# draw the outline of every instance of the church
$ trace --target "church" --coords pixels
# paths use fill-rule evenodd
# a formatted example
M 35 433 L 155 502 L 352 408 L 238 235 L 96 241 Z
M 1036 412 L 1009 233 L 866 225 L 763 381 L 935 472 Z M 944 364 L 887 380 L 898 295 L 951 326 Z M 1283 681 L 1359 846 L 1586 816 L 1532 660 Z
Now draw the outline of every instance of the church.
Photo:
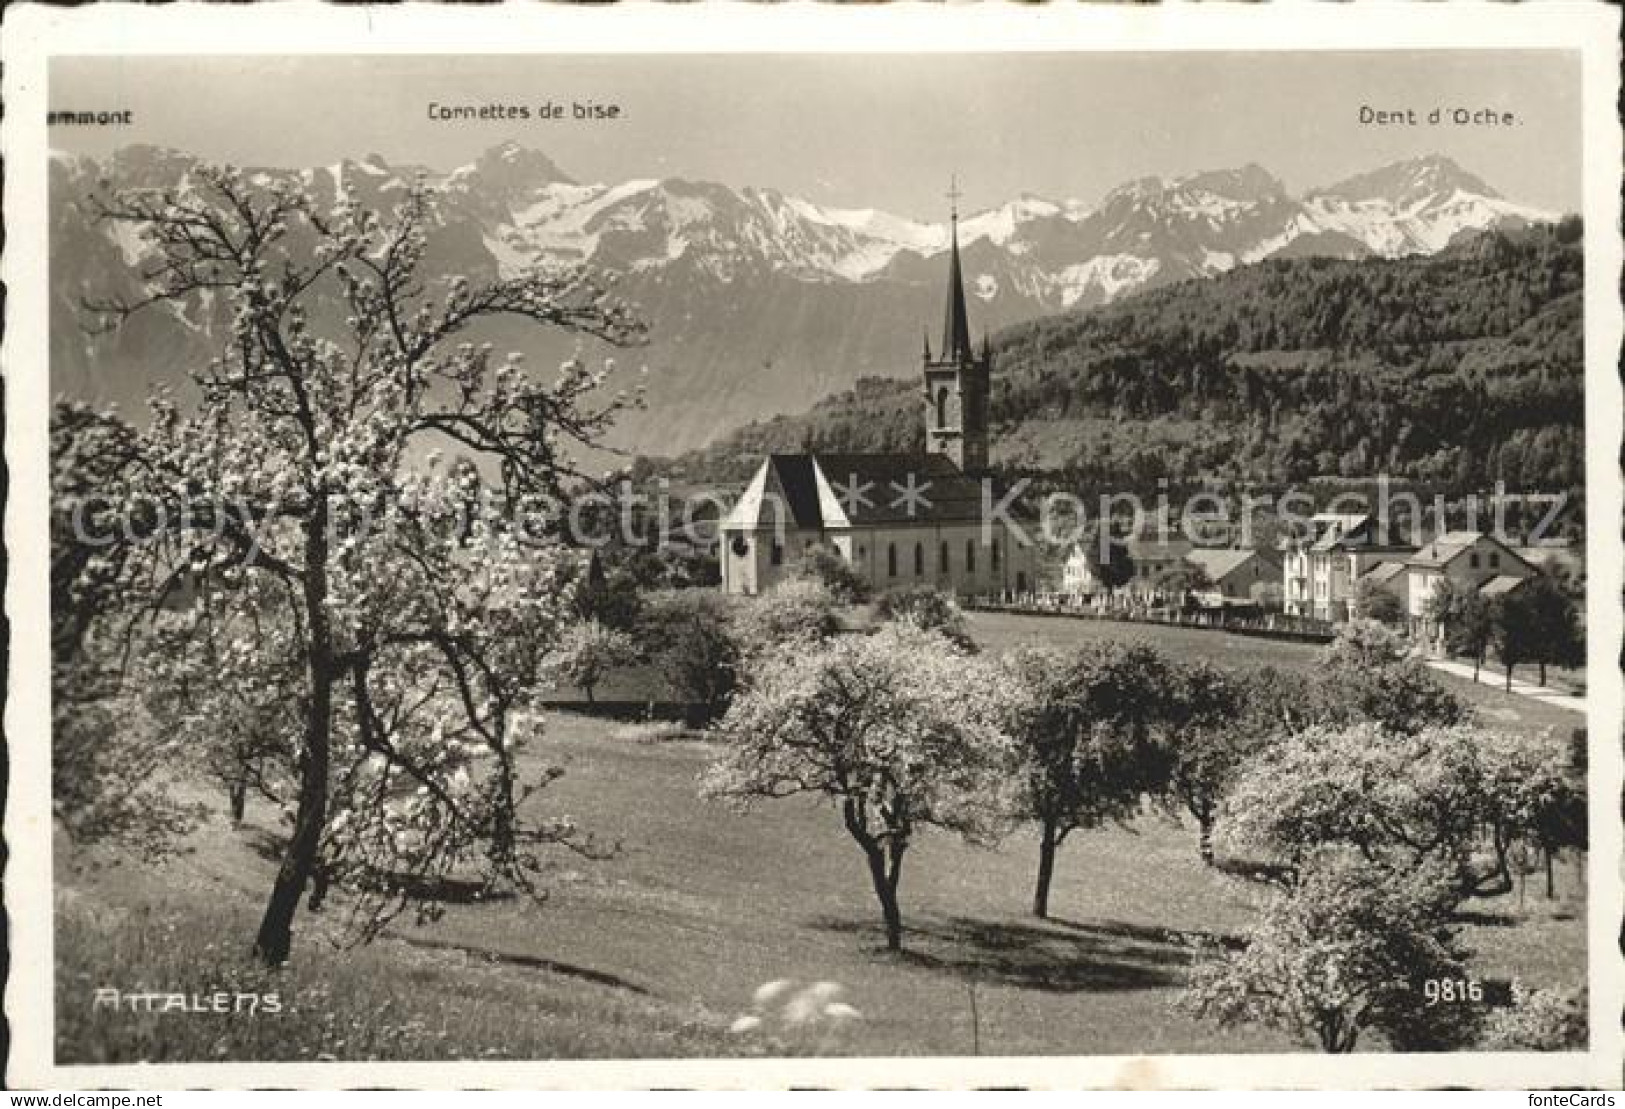
M 1006 522 L 1015 513 L 994 511 L 1000 499 L 988 472 L 989 401 L 992 354 L 985 337 L 979 352 L 972 347 L 954 210 L 951 215 L 948 281 L 942 341 L 935 357 L 927 341 L 923 356 L 922 414 L 926 432 L 924 453 L 771 454 L 762 461 L 735 506 L 720 520 L 721 589 L 730 594 L 759 594 L 794 572 L 809 550 L 820 545 L 837 552 L 877 593 L 924 584 L 966 596 L 1028 592 L 1034 588 L 1036 559 L 1030 536 Z

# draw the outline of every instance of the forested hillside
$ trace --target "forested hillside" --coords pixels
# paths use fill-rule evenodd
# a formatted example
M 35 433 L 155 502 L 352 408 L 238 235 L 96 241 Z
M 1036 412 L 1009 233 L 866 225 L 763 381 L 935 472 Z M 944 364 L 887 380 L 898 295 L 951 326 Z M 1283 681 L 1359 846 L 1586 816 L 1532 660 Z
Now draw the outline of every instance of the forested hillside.
M 1583 359 L 1580 224 L 1572 219 L 1560 224 L 1467 236 L 1436 256 L 1394 260 L 1274 259 L 1212 278 L 1171 285 L 1108 306 L 1016 325 L 995 337 L 993 461 L 1005 471 L 1036 471 L 1088 485 L 1142 486 L 1164 477 L 1178 483 L 1218 479 L 1278 483 L 1321 477 L 1365 478 L 1381 473 L 1443 490 L 1484 489 L 1499 478 L 1513 490 L 1571 489 L 1583 484 Z M 677 461 L 675 468 L 696 479 L 738 480 L 765 450 L 891 450 L 920 448 L 923 439 L 916 382 L 867 379 L 802 414 L 753 423 Z

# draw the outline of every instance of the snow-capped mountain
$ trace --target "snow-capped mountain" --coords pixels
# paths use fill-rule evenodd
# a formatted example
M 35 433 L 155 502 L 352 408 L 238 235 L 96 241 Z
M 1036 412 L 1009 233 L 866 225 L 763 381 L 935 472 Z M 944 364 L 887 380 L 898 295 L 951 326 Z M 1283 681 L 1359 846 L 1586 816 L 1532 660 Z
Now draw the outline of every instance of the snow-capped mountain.
M 1304 205 L 1315 227 L 1323 233 L 1340 233 L 1360 240 L 1373 252 L 1386 257 L 1440 251 L 1459 234 L 1491 227 L 1550 221 L 1554 215 L 1507 201 L 1485 183 L 1446 158 L 1436 156 L 1394 164 L 1309 193 Z
M 325 203 L 346 186 L 362 204 L 388 209 L 419 175 L 440 187 L 440 222 L 431 238 L 427 264 L 433 272 L 491 276 L 542 263 L 584 263 L 615 272 L 652 327 L 652 344 L 637 360 L 649 364 L 650 412 L 628 418 L 618 437 L 626 446 L 665 453 L 690 447 L 744 421 L 799 408 L 866 375 L 900 376 L 914 372 L 921 330 L 938 320 L 949 227 L 873 209 L 834 208 L 771 189 L 667 178 L 578 183 L 544 154 L 509 143 L 447 173 L 389 163 L 377 155 L 299 171 L 252 170 L 256 181 L 291 180 Z M 958 221 L 974 324 L 989 331 L 1046 313 L 1101 304 L 1142 289 L 1280 255 L 1393 256 L 1439 250 L 1464 231 L 1555 219 L 1555 215 L 1512 203 L 1446 158 L 1435 156 L 1391 165 L 1296 197 L 1256 164 L 1177 179 L 1146 178 L 1121 185 L 1095 205 L 1024 195 Z M 218 307 L 200 302 L 138 319 L 112 335 L 90 335 L 79 326 L 82 299 L 137 291 L 147 246 L 126 227 L 93 222 L 84 201 L 98 187 L 184 187 L 195 161 L 184 153 L 130 146 L 102 160 L 58 155 L 52 161 L 52 376 L 55 389 L 135 404 L 150 382 L 183 380 L 182 367 L 209 357 L 222 333 Z M 542 337 L 514 332 L 534 362 L 561 356 L 575 345 L 571 336 Z

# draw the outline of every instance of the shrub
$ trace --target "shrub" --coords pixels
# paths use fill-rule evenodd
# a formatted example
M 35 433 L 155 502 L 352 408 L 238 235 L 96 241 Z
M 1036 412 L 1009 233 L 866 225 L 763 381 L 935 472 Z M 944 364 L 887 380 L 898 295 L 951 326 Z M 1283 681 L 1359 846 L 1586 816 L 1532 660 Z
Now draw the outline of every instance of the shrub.
M 1330 666 L 1365 668 L 1386 666 L 1398 663 L 1409 654 L 1410 645 L 1401 635 L 1374 619 L 1357 618 L 1339 626 L 1335 639 L 1324 651 L 1326 660 Z
M 1159 573 L 1152 581 L 1153 587 L 1165 595 L 1173 596 L 1204 592 L 1210 590 L 1214 587 L 1211 579 L 1203 568 L 1193 565 L 1182 565 L 1172 567 Z
M 836 612 L 837 601 L 830 589 L 816 578 L 791 578 L 756 597 L 741 600 L 733 610 L 730 628 L 742 656 L 754 659 L 782 649 L 805 649 L 832 636 L 839 628 Z
M 642 652 L 658 669 L 673 689 L 697 707 L 705 720 L 717 719 L 727 708 L 739 684 L 740 649 L 732 627 L 733 605 L 725 598 L 711 590 L 684 590 L 649 594 L 638 630 L 638 641 Z
M 589 703 L 593 702 L 595 688 L 613 671 L 634 661 L 637 651 L 632 636 L 591 619 L 574 623 L 566 629 L 556 647 L 547 657 L 547 664 L 559 678 L 583 690 Z
M 1457 1026 L 1468 1006 L 1428 1006 L 1423 986 L 1427 980 L 1459 980 L 1467 974 L 1449 919 L 1456 898 L 1450 874 L 1432 867 L 1404 874 L 1360 859 L 1350 851 L 1321 852 L 1306 868 L 1298 885 L 1273 897 L 1237 952 L 1213 952 L 1197 966 L 1180 1004 L 1223 1026 L 1254 1022 L 1280 1030 L 1331 1053 L 1351 1052 L 1368 1029 L 1384 1033 L 1392 1046 L 1402 1049 L 1432 1048 L 1456 1042 L 1464 1034 Z
M 577 613 L 581 618 L 594 620 L 608 627 L 625 632 L 633 631 L 642 615 L 643 597 L 641 588 L 632 573 L 624 569 L 616 569 L 597 581 L 590 580 L 581 588 L 577 598 Z
M 870 590 L 869 584 L 837 550 L 826 544 L 818 543 L 808 548 L 795 569 L 795 576 L 820 582 L 839 604 L 860 604 L 869 600 Z
M 1271 853 L 1275 859 L 1297 866 L 1328 845 L 1345 846 L 1403 875 L 1431 865 L 1450 869 L 1456 876 L 1458 897 L 1502 895 L 1512 888 L 1510 861 L 1513 846 L 1520 841 L 1553 849 L 1575 845 L 1576 824 L 1583 823 L 1583 795 L 1573 785 L 1562 746 L 1548 738 L 1499 733 L 1461 726 L 1429 729 L 1407 736 L 1366 723 L 1343 727 L 1313 726 L 1279 741 L 1247 765 L 1226 799 L 1225 810 L 1238 840 Z
M 1320 670 L 1313 683 L 1314 703 L 1310 710 L 1314 719 L 1328 724 L 1352 724 L 1370 720 L 1390 732 L 1409 734 L 1433 726 L 1448 726 L 1469 721 L 1470 709 L 1435 677 L 1427 665 L 1419 659 L 1410 658 L 1385 666 L 1333 666 Z
M 683 725 L 674 721 L 651 720 L 622 725 L 611 734 L 616 741 L 653 744 L 689 739 L 693 737 L 693 733 Z
M 1584 987 L 1575 990 L 1529 989 L 1514 981 L 1511 1006 L 1491 1010 L 1486 1022 L 1481 1046 L 1487 1051 L 1561 1051 L 1584 1050 L 1588 1040 L 1586 994 Z
M 876 615 L 884 621 L 907 622 L 918 628 L 940 634 L 964 651 L 975 652 L 978 648 L 970 632 L 964 613 L 951 593 L 928 586 L 915 586 L 889 591 L 882 595 L 876 607 Z
M 1404 619 L 1404 607 L 1396 594 L 1372 581 L 1359 581 L 1354 591 L 1355 609 L 1360 617 L 1390 627 L 1402 624 Z

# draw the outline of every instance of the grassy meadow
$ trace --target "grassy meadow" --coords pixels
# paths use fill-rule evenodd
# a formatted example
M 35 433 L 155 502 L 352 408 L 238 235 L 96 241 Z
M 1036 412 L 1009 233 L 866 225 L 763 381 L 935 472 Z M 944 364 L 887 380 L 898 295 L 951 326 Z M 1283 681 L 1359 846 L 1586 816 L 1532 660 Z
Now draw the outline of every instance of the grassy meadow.
M 1036 856 L 1034 837 L 1019 834 L 994 850 L 971 847 L 943 833 L 922 834 L 908 856 L 902 886 L 907 951 L 888 956 L 861 856 L 832 807 L 804 798 L 768 803 L 745 814 L 697 797 L 696 777 L 716 752 L 705 742 L 570 712 L 555 712 L 525 757 L 567 772 L 530 802 L 542 814 L 568 813 L 619 848 L 607 862 L 559 856 L 544 904 L 515 899 L 453 904 L 432 924 L 397 923 L 379 942 L 353 951 L 335 951 L 325 936 L 341 901 L 316 915 L 300 913 L 293 963 L 276 973 L 255 969 L 246 956 L 274 865 L 267 857 L 276 815 L 252 803 L 244 826 L 232 829 L 223 816 L 194 836 L 186 853 L 162 865 L 99 865 L 57 842 L 57 1042 L 59 1063 L 194 1059 L 549 1058 L 779 1054 L 1063 1054 L 1279 1051 L 1300 1048 L 1272 1032 L 1216 1029 L 1174 1009 L 1195 940 L 1235 938 L 1251 920 L 1260 890 L 1199 862 L 1195 831 L 1161 815 L 1072 837 L 1061 851 L 1048 922 L 1027 915 Z M 1524 893 L 1471 904 L 1465 934 L 1479 977 L 1565 987 L 1584 977 L 1584 875 L 1565 861 L 1552 902 L 1532 876 Z M 1031 638 L 1071 640 L 1096 634 L 1146 638 L 1176 653 L 1298 667 L 1314 666 L 1314 648 L 1175 628 L 1140 627 L 978 613 L 971 626 L 991 650 Z M 277 989 L 287 1011 L 255 1018 L 94 1012 L 90 1000 L 97 986 L 185 991 Z M 766 982 L 835 983 L 859 1016 L 839 1028 L 728 1032 Z M 1529 728 L 1578 725 L 1577 715 L 1459 683 L 1489 721 Z

